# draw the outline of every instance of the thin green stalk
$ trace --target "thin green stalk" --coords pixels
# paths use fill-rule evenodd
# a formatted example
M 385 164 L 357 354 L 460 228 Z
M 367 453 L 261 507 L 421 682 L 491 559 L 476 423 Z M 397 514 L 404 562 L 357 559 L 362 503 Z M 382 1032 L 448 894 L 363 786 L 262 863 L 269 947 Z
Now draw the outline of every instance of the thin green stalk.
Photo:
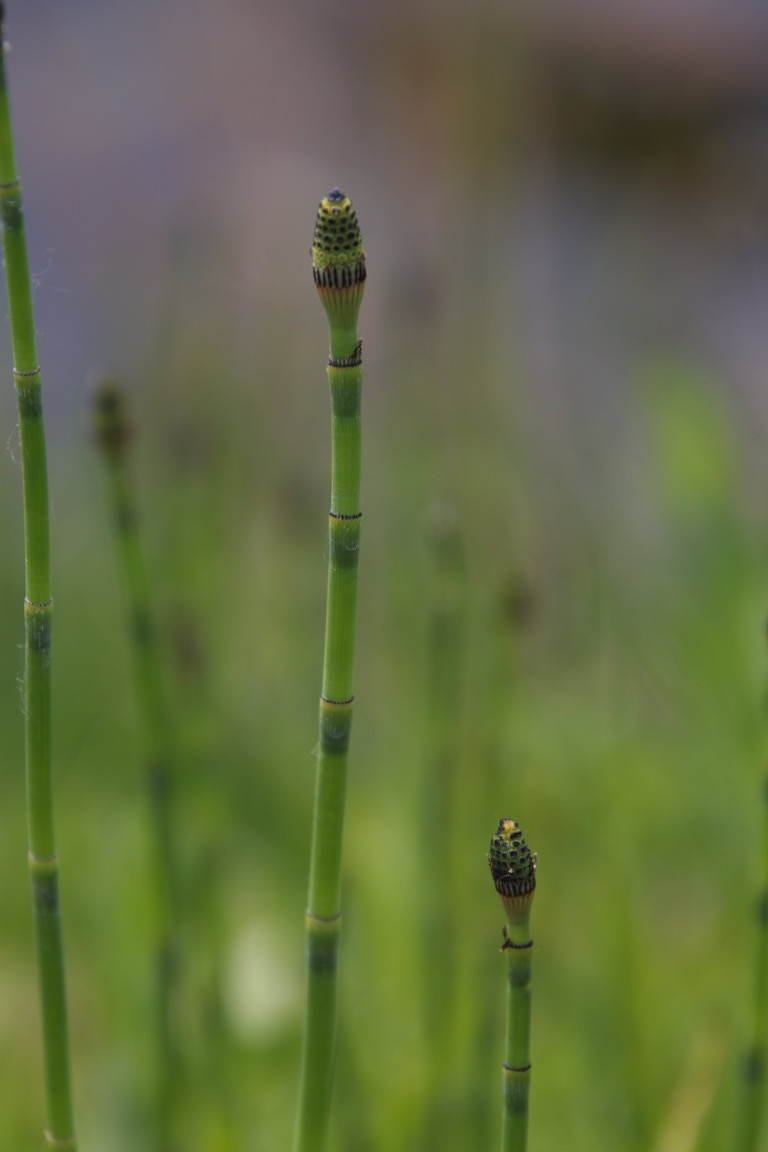
M 427 534 L 430 568 L 427 671 L 428 690 L 427 711 L 428 748 L 421 805 L 421 841 L 424 851 L 423 876 L 433 878 L 433 871 L 428 867 L 434 826 L 442 828 L 443 843 L 454 846 L 459 780 L 463 680 L 466 658 L 464 638 L 466 598 L 464 549 L 459 520 L 452 508 L 441 506 L 433 510 Z M 457 932 L 455 885 L 444 875 L 425 892 L 422 920 L 423 1001 L 425 1032 L 443 1054 L 450 1049 L 455 1020 L 455 999 L 456 957 L 448 952 L 437 967 L 433 960 L 446 937 L 452 940 Z M 447 1110 L 437 1102 L 439 1110 L 444 1117 Z M 449 861 L 456 854 L 448 851 Z
M 751 1024 L 752 1033 L 741 1063 L 740 1103 L 736 1125 L 735 1152 L 756 1152 L 764 1116 L 766 1089 L 766 1047 L 768 1043 L 768 776 L 764 779 L 762 790 L 760 891 L 754 907 L 756 933 Z
M 46 1138 L 58 1152 L 73 1152 L 76 1148 L 70 1079 L 68 1031 L 61 919 L 58 888 L 58 862 L 55 845 L 51 767 L 51 633 L 52 615 L 47 468 L 41 389 L 21 193 L 15 159 L 5 67 L 5 12 L 0 3 L 0 216 L 18 411 L 22 470 L 26 573 L 24 611 L 25 617 L 25 651 L 24 698 L 29 866 L 33 898 L 44 1057 L 47 1119 Z
M 150 841 L 152 855 L 151 886 L 154 903 L 153 939 L 155 970 L 155 1147 L 160 1152 L 171 1149 L 174 1105 L 180 1076 L 180 1060 L 172 1023 L 172 1002 L 177 963 L 176 926 L 176 892 L 172 824 L 172 734 L 163 687 L 162 662 L 151 610 L 151 597 L 141 546 L 134 489 L 126 457 L 131 435 L 124 399 L 117 384 L 105 382 L 96 394 L 96 433 L 106 463 L 116 544 L 126 592 L 131 629 L 134 675 L 139 717 L 144 733 Z
M 337 965 L 341 922 L 340 881 L 348 748 L 353 709 L 353 675 L 360 524 L 360 414 L 362 375 L 361 343 L 358 338 L 357 319 L 367 273 L 357 219 L 350 200 L 335 188 L 319 205 L 312 252 L 313 272 L 319 296 L 328 316 L 330 348 L 328 371 L 331 401 L 332 441 L 331 508 L 329 518 L 329 557 L 324 655 L 306 932 L 307 969 L 304 1035 L 295 1152 L 320 1152 L 326 1145 L 335 1052 Z
M 507 1008 L 505 1052 L 503 1066 L 502 1152 L 527 1152 L 528 1112 L 531 1068 L 530 1051 L 531 990 L 531 962 L 533 943 L 530 936 L 530 909 L 535 890 L 536 857 L 530 851 L 517 823 L 510 819 L 502 819 L 492 841 L 488 859 L 496 889 L 502 900 L 506 915 L 503 950 L 507 958 Z
M 462 826 L 462 812 L 461 739 L 466 649 L 465 641 L 466 581 L 464 546 L 459 518 L 451 506 L 439 505 L 432 509 L 425 533 L 429 567 L 427 637 L 426 753 L 420 801 L 420 833 L 422 890 L 420 919 L 421 937 L 421 1001 L 424 1033 L 433 1051 L 441 1052 L 441 1061 L 430 1065 L 422 1119 L 423 1145 L 455 1142 L 461 1125 L 468 1125 L 467 1093 L 455 1091 L 458 1078 L 463 1083 L 466 1044 L 457 1047 L 457 977 L 459 948 L 444 948 L 445 940 L 459 940 L 457 886 L 461 887 L 457 861 L 461 859 L 456 833 Z M 435 827 L 440 827 L 445 863 L 438 876 L 431 865 Z M 441 964 L 435 964 L 435 955 L 441 955 Z
M 755 966 L 751 1025 L 752 1035 L 741 1062 L 740 1109 L 737 1117 L 735 1147 L 737 1152 L 756 1152 L 764 1113 L 766 1069 L 766 1038 L 768 1034 L 768 779 L 763 784 L 763 841 L 763 888 L 755 904 L 757 937 L 755 944 Z

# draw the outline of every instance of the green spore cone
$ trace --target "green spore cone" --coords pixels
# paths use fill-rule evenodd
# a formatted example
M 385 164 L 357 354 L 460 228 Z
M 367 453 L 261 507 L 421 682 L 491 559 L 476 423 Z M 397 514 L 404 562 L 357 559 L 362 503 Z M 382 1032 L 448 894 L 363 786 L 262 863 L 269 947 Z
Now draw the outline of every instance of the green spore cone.
M 332 325 L 347 328 L 356 323 L 366 278 L 366 265 L 361 235 L 356 213 L 349 197 L 336 188 L 321 200 L 317 214 L 311 253 L 314 280 L 320 297 Z
M 491 840 L 488 862 L 497 891 L 505 902 L 509 900 L 530 902 L 536 885 L 536 857 L 531 851 L 518 824 L 510 818 L 501 818 L 496 832 Z

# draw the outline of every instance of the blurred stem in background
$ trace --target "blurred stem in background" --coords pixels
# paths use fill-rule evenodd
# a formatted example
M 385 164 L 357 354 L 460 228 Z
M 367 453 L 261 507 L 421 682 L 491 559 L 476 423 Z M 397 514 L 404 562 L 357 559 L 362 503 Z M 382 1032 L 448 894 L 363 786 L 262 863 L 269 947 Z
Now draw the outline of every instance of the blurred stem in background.
M 444 1061 L 453 1058 L 456 1036 L 456 950 L 444 943 L 458 938 L 456 878 L 442 870 L 436 878 L 433 862 L 434 827 L 439 827 L 448 869 L 461 858 L 456 849 L 456 816 L 459 793 L 463 683 L 465 663 L 466 573 L 463 538 L 459 518 L 452 506 L 433 506 L 425 532 L 429 562 L 427 682 L 428 691 L 427 762 L 423 776 L 420 841 L 423 857 L 420 872 L 428 886 L 422 894 L 422 997 L 425 1032 L 430 1050 L 443 1055 L 425 1102 L 425 1127 L 431 1141 L 439 1143 L 455 1132 L 456 1110 L 448 1096 L 453 1092 Z
M 533 943 L 530 936 L 530 909 L 536 886 L 536 862 L 516 822 L 510 819 L 502 819 L 492 839 L 488 860 L 495 885 L 504 906 L 506 917 L 503 949 L 507 958 L 508 997 L 505 1053 L 503 1067 L 502 1152 L 527 1152 L 528 1106 L 530 1083 L 531 956 Z
M 328 367 L 332 424 L 332 470 L 326 622 L 315 799 L 306 926 L 307 976 L 303 1050 L 295 1152 L 318 1152 L 326 1146 L 335 1046 L 338 948 L 341 922 L 340 881 L 348 747 L 353 709 L 353 677 L 360 526 L 360 423 L 362 360 L 357 321 L 367 273 L 357 218 L 349 198 L 335 188 L 319 205 L 312 250 L 313 272 L 318 293 L 328 316 L 330 345 Z
M 151 885 L 155 913 L 153 940 L 155 971 L 154 1007 L 155 1045 L 155 1124 L 154 1145 L 158 1152 L 168 1152 L 173 1146 L 174 1112 L 180 1083 L 180 1056 L 173 1022 L 173 992 L 178 966 L 178 898 L 173 839 L 173 741 L 163 685 L 162 664 L 151 608 L 151 599 L 139 534 L 135 495 L 127 459 L 132 432 L 122 389 L 114 381 L 103 381 L 95 394 L 95 432 L 107 469 L 111 510 L 118 558 L 127 600 L 138 714 L 144 733 L 148 811 L 150 821 Z
M 765 766 L 768 761 L 768 698 L 763 703 L 764 713 L 763 766 L 765 774 L 762 789 L 762 819 L 761 872 L 758 895 L 755 904 L 755 962 L 751 1019 L 752 1034 L 741 1061 L 740 1107 L 736 1120 L 736 1152 L 756 1152 L 764 1114 L 766 1073 L 766 1045 L 768 1038 L 768 773 Z
M 28 856 L 34 905 L 39 987 L 42 1020 L 48 1142 L 60 1152 L 73 1152 L 76 1148 L 70 1077 L 68 1027 L 61 918 L 58 887 L 58 862 L 55 845 L 51 759 L 51 637 L 52 615 L 48 481 L 41 378 L 37 352 L 21 188 L 17 174 L 5 68 L 5 9 L 0 3 L 0 214 L 21 446 L 26 571 L 25 594 L 25 665 L 23 699 L 25 728 L 28 832 Z

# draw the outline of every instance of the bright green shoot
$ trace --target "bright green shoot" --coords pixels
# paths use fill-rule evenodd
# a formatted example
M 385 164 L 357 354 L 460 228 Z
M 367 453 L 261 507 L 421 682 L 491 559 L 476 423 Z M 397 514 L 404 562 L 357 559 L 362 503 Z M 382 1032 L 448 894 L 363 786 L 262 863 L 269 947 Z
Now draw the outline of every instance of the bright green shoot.
M 25 645 L 24 701 L 29 865 L 33 898 L 44 1055 L 47 1120 L 46 1139 L 57 1152 L 72 1152 L 76 1149 L 70 1080 L 68 1033 L 61 920 L 58 887 L 58 861 L 55 847 L 51 766 L 51 632 L 52 614 L 47 467 L 41 391 L 21 190 L 16 167 L 5 67 L 4 10 L 0 3 L 0 217 L 18 409 L 23 491 L 26 571 L 24 611 L 26 640 Z
M 330 351 L 327 373 L 330 387 L 332 447 L 327 604 L 319 737 L 306 930 L 307 963 L 305 1024 L 295 1152 L 320 1152 L 326 1145 L 335 1051 L 337 966 L 341 920 L 340 900 L 342 847 L 348 748 L 353 710 L 353 677 L 360 526 L 360 470 L 362 357 L 356 324 L 367 272 L 356 215 L 349 199 L 336 188 L 320 203 L 312 248 L 313 274 L 318 293 L 328 316 Z
M 172 1024 L 172 996 L 177 964 L 177 899 L 172 820 L 173 797 L 172 764 L 173 755 L 171 727 L 162 682 L 162 663 L 151 608 L 150 590 L 142 552 L 135 495 L 127 457 L 132 432 L 122 391 L 115 382 L 104 381 L 95 396 L 95 431 L 107 468 L 110 501 L 119 564 L 128 603 L 138 715 L 143 732 L 146 761 L 146 781 L 152 864 L 151 872 L 154 903 L 153 943 L 155 968 L 154 1011 L 155 1035 L 155 1148 L 160 1152 L 171 1149 L 174 1103 L 179 1091 L 180 1061 Z
M 536 857 L 531 852 L 517 823 L 510 819 L 502 819 L 492 839 L 488 859 L 495 886 L 504 906 L 506 918 L 502 951 L 506 954 L 508 991 L 505 1053 L 503 1067 L 502 1152 L 526 1152 L 530 1079 L 531 959 L 533 943 L 530 936 L 530 909 L 536 886 Z

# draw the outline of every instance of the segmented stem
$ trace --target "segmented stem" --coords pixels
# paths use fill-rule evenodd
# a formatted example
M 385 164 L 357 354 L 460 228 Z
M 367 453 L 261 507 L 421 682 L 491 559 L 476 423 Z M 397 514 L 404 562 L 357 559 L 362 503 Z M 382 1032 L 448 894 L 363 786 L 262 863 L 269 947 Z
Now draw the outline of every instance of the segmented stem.
M 335 1052 L 337 967 L 341 919 L 340 898 L 342 849 L 348 749 L 353 710 L 353 677 L 360 526 L 360 413 L 362 378 L 361 344 L 357 332 L 357 319 L 365 278 L 365 265 L 356 218 L 350 200 L 336 189 L 320 204 L 312 252 L 314 280 L 329 320 L 330 355 L 328 369 L 331 403 L 332 464 L 326 625 L 306 932 L 307 965 L 305 1026 L 295 1152 L 320 1152 L 326 1145 Z
M 527 1152 L 528 1112 L 531 1070 L 530 1049 L 531 996 L 531 964 L 533 945 L 530 934 L 530 909 L 536 885 L 535 871 L 536 861 L 515 821 L 503 818 L 491 842 L 489 862 L 496 889 L 500 896 L 506 913 L 503 950 L 507 959 L 507 1006 L 505 1050 L 503 1068 L 502 1152 Z
M 151 609 L 151 598 L 141 545 L 134 489 L 126 456 L 132 433 L 122 393 L 118 385 L 108 380 L 100 386 L 95 399 L 95 431 L 107 468 L 116 546 L 128 604 L 138 715 L 144 734 L 146 761 L 146 783 L 152 859 L 151 886 L 154 903 L 154 922 L 152 926 L 155 972 L 155 1146 L 158 1152 L 167 1152 L 172 1146 L 173 1111 L 180 1075 L 180 1059 L 172 1025 L 172 996 L 177 966 L 175 854 L 173 847 L 172 808 L 172 737 L 162 680 L 162 661 Z
M 29 866 L 33 898 L 44 1055 L 48 1142 L 60 1152 L 73 1152 L 76 1148 L 70 1079 L 68 1031 L 57 858 L 55 845 L 51 769 L 51 632 L 52 615 L 47 468 L 42 401 L 21 190 L 16 167 L 5 67 L 4 8 L 0 3 L 0 217 L 18 409 L 23 493 L 26 571 L 25 592 L 25 652 L 24 699 Z

